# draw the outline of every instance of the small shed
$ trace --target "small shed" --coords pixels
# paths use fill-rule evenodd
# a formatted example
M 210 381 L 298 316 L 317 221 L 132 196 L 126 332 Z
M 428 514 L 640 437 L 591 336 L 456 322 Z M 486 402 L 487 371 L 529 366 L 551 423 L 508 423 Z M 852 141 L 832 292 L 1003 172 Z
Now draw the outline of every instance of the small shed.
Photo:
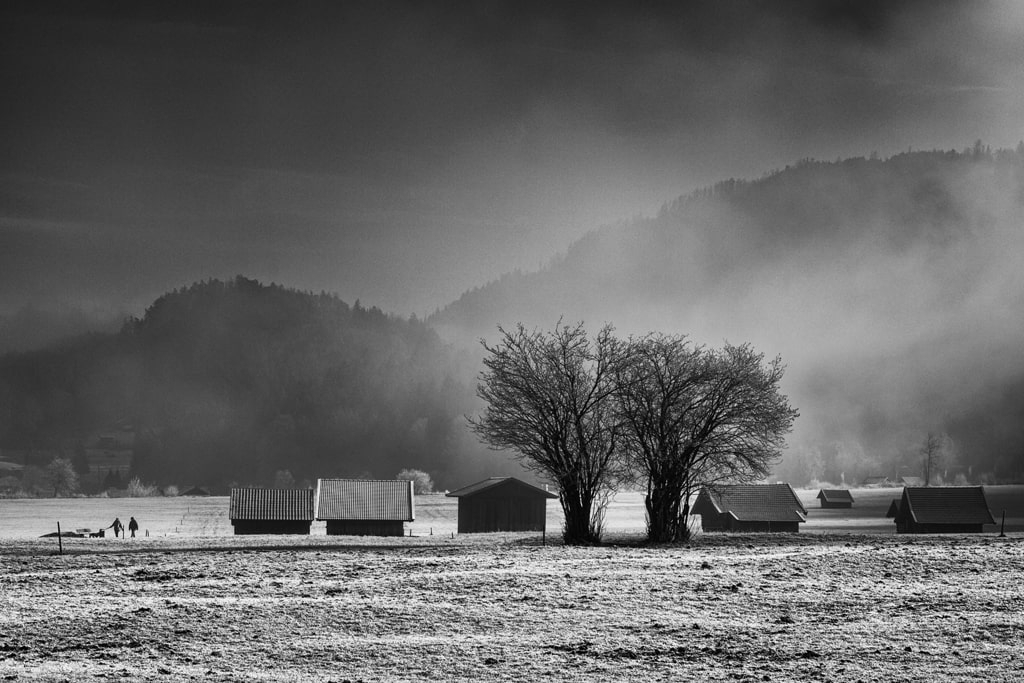
M 236 535 L 255 534 L 292 534 L 309 535 L 313 518 L 313 490 L 307 489 L 232 488 L 230 493 L 229 516 Z
M 807 511 L 790 485 L 784 483 L 778 484 L 744 485 L 726 485 L 702 488 L 691 510 L 691 514 L 701 514 L 703 531 L 784 532 L 799 532 L 799 524 L 806 522 Z
M 886 514 L 886 518 L 895 518 L 899 511 L 899 499 L 892 499 L 892 500 Z
M 545 531 L 547 499 L 557 498 L 557 495 L 513 477 L 493 477 L 450 492 L 446 496 L 458 498 L 458 533 L 478 533 L 512 531 Z
M 981 533 L 985 524 L 996 524 L 988 506 L 983 487 L 905 487 L 895 519 L 897 533 Z
M 852 508 L 854 501 L 852 494 L 849 490 L 841 489 L 820 489 L 817 497 L 820 501 L 820 508 Z
M 404 536 L 404 523 L 414 521 L 414 482 L 406 480 L 378 480 L 318 479 L 315 505 L 316 519 L 326 521 L 326 534 L 334 535 Z

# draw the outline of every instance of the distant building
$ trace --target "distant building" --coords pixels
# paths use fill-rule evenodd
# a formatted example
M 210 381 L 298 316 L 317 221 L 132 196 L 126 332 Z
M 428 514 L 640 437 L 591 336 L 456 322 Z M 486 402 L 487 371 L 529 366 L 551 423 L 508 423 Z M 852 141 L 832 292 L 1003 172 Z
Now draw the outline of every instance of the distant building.
M 229 516 L 236 535 L 255 534 L 291 534 L 308 535 L 314 518 L 313 491 L 308 489 L 233 488 L 230 493 Z
M 115 479 L 123 485 L 123 479 L 128 476 L 132 468 L 136 437 L 134 429 L 130 424 L 124 423 L 97 434 L 85 444 L 84 453 L 88 468 L 88 475 L 97 482 Z
M 197 497 L 207 497 L 211 495 L 210 491 L 202 487 L 195 486 L 180 494 L 180 496 Z
M 702 527 L 704 531 L 785 532 L 799 532 L 799 524 L 806 522 L 807 511 L 789 484 L 763 484 L 759 485 L 727 485 L 710 488 L 706 487 L 701 490 L 690 513 L 702 515 Z
M 901 485 L 911 487 L 921 487 L 925 486 L 925 483 L 923 477 L 915 476 L 901 476 L 898 483 Z
M 545 531 L 548 499 L 557 498 L 554 494 L 513 477 L 493 477 L 450 492 L 446 496 L 458 498 L 458 533 L 478 533 L 512 531 Z
M 867 476 L 862 483 L 862 487 L 888 487 L 894 485 L 889 478 L 885 476 Z
M 897 533 L 981 533 L 985 524 L 996 524 L 988 506 L 983 487 L 905 487 L 895 519 Z
M 816 498 L 820 500 L 820 508 L 852 508 L 854 500 L 850 491 L 843 489 L 838 490 L 832 489 L 821 489 Z
M 316 519 L 326 521 L 326 531 L 328 535 L 404 536 L 404 523 L 414 521 L 414 482 L 405 480 L 378 480 L 318 479 L 315 505 Z

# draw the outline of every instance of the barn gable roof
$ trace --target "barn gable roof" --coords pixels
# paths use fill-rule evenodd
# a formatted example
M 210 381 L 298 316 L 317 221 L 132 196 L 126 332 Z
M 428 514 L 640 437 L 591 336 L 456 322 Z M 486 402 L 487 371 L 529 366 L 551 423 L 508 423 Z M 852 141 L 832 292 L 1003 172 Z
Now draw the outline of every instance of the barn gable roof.
M 698 505 L 694 506 L 693 513 L 706 514 L 700 505 L 702 498 L 713 507 L 715 512 L 730 514 L 734 519 L 742 521 L 805 522 L 807 511 L 789 484 L 764 484 L 760 485 L 725 485 L 702 489 L 698 499 Z
M 897 517 L 909 517 L 918 524 L 994 524 L 995 521 L 988 507 L 983 487 L 904 487 Z
M 821 489 L 816 497 L 818 499 L 831 503 L 837 503 L 844 502 L 853 503 L 854 501 L 852 494 L 849 490 Z
M 899 511 L 899 499 L 892 499 L 892 500 L 886 514 L 886 518 L 895 518 Z
M 232 520 L 277 521 L 313 521 L 313 491 L 308 489 L 231 488 L 228 517 Z
M 414 521 L 414 511 L 413 482 L 405 480 L 363 480 L 341 479 L 319 479 L 317 484 L 316 503 L 316 518 L 320 520 L 399 521 Z
M 449 497 L 459 497 L 471 496 L 501 486 L 514 486 L 522 490 L 526 493 L 546 498 L 557 498 L 557 495 L 548 491 L 513 477 L 492 477 L 450 492 L 446 494 Z

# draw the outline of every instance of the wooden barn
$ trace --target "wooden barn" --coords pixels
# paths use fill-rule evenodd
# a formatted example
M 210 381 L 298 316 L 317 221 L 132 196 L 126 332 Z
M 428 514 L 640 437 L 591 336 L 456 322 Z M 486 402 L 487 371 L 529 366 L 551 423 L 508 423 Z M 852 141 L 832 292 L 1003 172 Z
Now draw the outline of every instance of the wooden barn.
M 313 489 L 303 489 L 233 488 L 230 493 L 229 516 L 236 535 L 253 534 L 294 534 L 309 535 L 312 522 L 314 518 L 313 497 Z
M 981 533 L 985 524 L 996 524 L 988 506 L 983 487 L 905 487 L 895 519 L 897 533 Z
M 447 496 L 458 498 L 458 533 L 478 533 L 512 531 L 545 531 L 547 500 L 558 497 L 554 494 L 513 477 L 493 477 L 448 493 Z
M 414 499 L 413 482 L 404 480 L 376 480 L 318 479 L 315 505 L 316 519 L 326 521 L 326 531 L 328 535 L 404 536 L 404 523 L 414 521 Z
M 784 532 L 799 532 L 799 524 L 806 522 L 807 511 L 789 484 L 766 484 L 762 485 L 726 485 L 702 489 L 691 509 L 691 514 L 701 514 L 703 531 Z
M 820 489 L 816 498 L 819 499 L 821 508 L 852 508 L 854 500 L 850 491 L 843 489 Z
M 892 499 L 892 500 L 886 514 L 886 518 L 895 518 L 899 511 L 899 499 Z

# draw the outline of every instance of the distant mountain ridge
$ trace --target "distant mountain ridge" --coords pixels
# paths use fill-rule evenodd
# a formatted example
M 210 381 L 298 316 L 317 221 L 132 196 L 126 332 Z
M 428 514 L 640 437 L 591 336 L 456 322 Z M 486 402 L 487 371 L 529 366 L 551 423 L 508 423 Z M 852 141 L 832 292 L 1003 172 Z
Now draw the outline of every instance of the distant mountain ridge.
M 514 272 L 472 290 L 427 319 L 438 327 L 484 334 L 513 310 L 533 319 L 575 310 L 600 313 L 607 291 L 594 296 L 592 284 L 614 285 L 613 296 L 634 285 L 689 284 L 704 288 L 727 277 L 736 264 L 756 255 L 760 260 L 786 259 L 794 250 L 827 252 L 852 246 L 868 237 L 889 250 L 905 250 L 921 243 L 944 245 L 964 236 L 971 223 L 992 218 L 977 210 L 987 204 L 1024 201 L 1024 148 L 994 151 L 978 148 L 966 151 L 909 152 L 885 159 L 857 157 L 833 162 L 805 160 L 755 180 L 728 179 L 665 204 L 656 217 L 636 219 L 590 232 L 545 268 L 532 273 Z M 976 192 L 984 181 L 992 181 L 982 195 L 965 196 L 965 192 Z M 580 278 L 588 280 L 584 287 L 576 284 Z
M 512 273 L 469 292 L 427 320 L 447 339 L 494 338 L 496 327 L 517 322 L 549 329 L 559 318 L 586 322 L 593 328 L 610 321 L 622 334 L 657 331 L 685 333 L 706 344 L 749 341 L 770 355 L 780 354 L 789 367 L 787 389 L 803 413 L 792 440 L 793 449 L 779 474 L 815 470 L 815 475 L 840 482 L 871 474 L 916 474 L 916 443 L 929 431 L 947 432 L 956 446 L 949 458 L 947 477 L 993 471 L 999 476 L 1024 477 L 1024 360 L 1024 280 L 1024 147 L 993 151 L 979 143 L 964 151 L 909 152 L 888 158 L 854 158 L 831 162 L 806 160 L 755 180 L 728 180 L 665 204 L 657 216 L 638 219 L 589 233 L 543 270 Z

